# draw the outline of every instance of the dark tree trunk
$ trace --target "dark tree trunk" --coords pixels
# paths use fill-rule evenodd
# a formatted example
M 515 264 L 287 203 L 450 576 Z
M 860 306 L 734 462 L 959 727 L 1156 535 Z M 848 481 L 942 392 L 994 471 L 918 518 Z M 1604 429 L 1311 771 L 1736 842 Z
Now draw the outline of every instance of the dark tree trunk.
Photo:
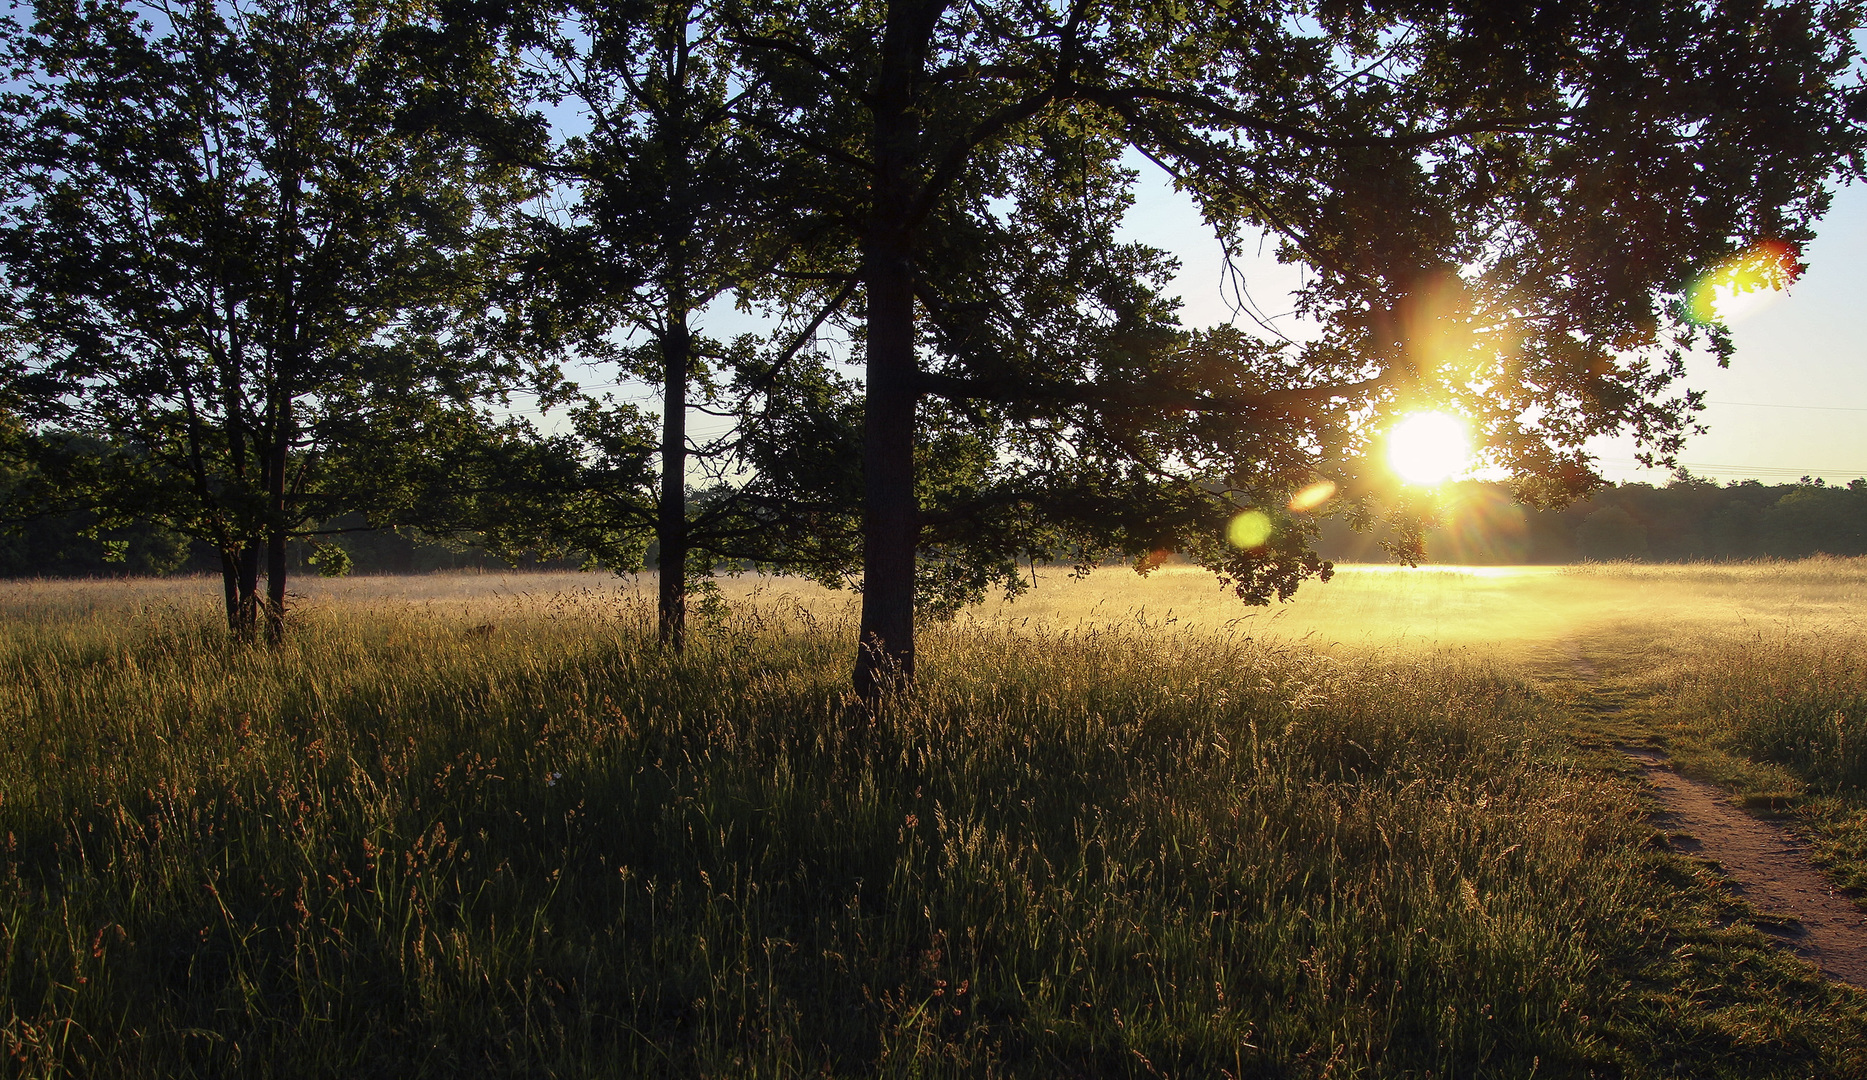
M 235 635 L 241 640 L 251 642 L 257 633 L 258 586 L 260 545 L 257 537 L 250 537 L 241 548 L 239 563 L 239 612 Z
M 906 253 L 883 250 L 870 252 L 865 273 L 867 293 L 867 379 L 864 430 L 864 578 L 859 647 L 854 674 L 855 690 L 865 699 L 911 682 L 914 671 L 914 587 L 919 528 L 914 461 L 916 386 L 912 281 Z
M 657 508 L 656 533 L 659 550 L 658 577 L 658 630 L 660 645 L 676 653 L 685 650 L 687 562 L 691 547 L 686 505 L 686 417 L 688 385 L 693 366 L 693 337 L 689 324 L 692 295 L 688 249 L 698 232 L 689 165 L 695 147 L 690 126 L 688 40 L 684 35 L 674 44 L 675 54 L 669 68 L 668 117 L 660 133 L 669 167 L 669 208 L 664 288 L 665 316 L 660 340 L 664 392 L 661 453 L 661 480 Z
M 276 283 L 282 302 L 280 338 L 269 396 L 267 462 L 261 476 L 266 483 L 267 596 L 265 605 L 267 640 L 275 645 L 283 640 L 286 592 L 287 492 L 290 451 L 297 436 L 294 410 L 296 373 L 302 368 L 303 347 L 298 299 L 304 238 L 299 229 L 299 209 L 303 183 L 302 132 L 298 125 L 304 120 L 300 107 L 308 97 L 305 81 L 301 78 L 290 84 L 291 97 L 283 137 L 286 154 L 280 175 L 280 237 L 283 242 Z
M 276 526 L 268 530 L 267 557 L 267 595 L 265 604 L 267 641 L 275 645 L 283 639 L 287 573 L 286 557 L 287 549 L 287 536 L 285 530 Z
M 240 569 L 237 549 L 222 546 L 219 551 L 223 581 L 224 598 L 229 632 L 237 638 L 241 635 L 240 602 Z
M 289 462 L 289 449 L 295 436 L 290 389 L 282 378 L 273 410 L 272 439 L 268 447 L 266 467 L 262 474 L 267 484 L 267 526 L 266 531 L 267 591 L 264 605 L 267 640 L 275 645 L 283 639 L 287 576 L 287 473 Z
M 914 268 L 912 258 L 914 170 L 920 134 L 914 106 L 914 91 L 939 3 L 890 4 L 874 110 L 874 199 L 864 245 L 862 275 L 867 301 L 866 389 L 864 431 L 864 577 L 859 643 L 853 677 L 855 692 L 866 700 L 911 684 L 914 673 L 914 601 L 916 554 L 921 526 L 915 491 L 915 414 L 920 385 L 915 350 Z
M 686 393 L 690 368 L 691 335 L 686 324 L 684 311 L 673 310 L 661 342 L 664 366 L 664 394 L 661 457 L 661 483 L 657 509 L 659 642 L 674 652 L 683 651 L 685 642 L 685 620 L 686 564 L 689 547 L 685 499 L 685 427 Z

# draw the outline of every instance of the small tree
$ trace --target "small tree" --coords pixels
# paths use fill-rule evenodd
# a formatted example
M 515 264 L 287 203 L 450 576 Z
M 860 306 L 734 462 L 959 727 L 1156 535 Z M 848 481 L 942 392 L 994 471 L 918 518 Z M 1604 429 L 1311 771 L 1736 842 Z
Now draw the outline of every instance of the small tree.
M 777 179 L 784 162 L 751 126 L 734 122 L 760 94 L 742 82 L 711 6 L 686 0 L 574 1 L 515 7 L 511 26 L 470 25 L 439 43 L 444 65 L 476 55 L 458 45 L 469 37 L 488 50 L 504 39 L 523 57 L 522 99 L 488 98 L 459 111 L 468 138 L 533 173 L 556 198 L 532 219 L 533 262 L 522 304 L 534 333 L 589 360 L 607 362 L 625 383 L 659 388 L 659 418 L 633 405 L 587 398 L 573 413 L 581 468 L 536 493 L 535 532 L 584 549 L 617 570 L 639 565 L 642 536 L 652 536 L 658 548 L 660 641 L 678 651 L 684 644 L 689 573 L 708 573 L 723 558 L 841 572 L 844 561 L 824 554 L 820 515 L 807 509 L 822 495 L 781 486 L 788 458 L 777 450 L 776 431 L 795 431 L 794 418 L 773 413 L 774 402 L 834 409 L 808 351 L 816 331 L 842 307 L 848 288 L 779 327 L 767 342 L 748 334 L 729 344 L 706 336 L 701 325 L 707 307 L 731 294 L 784 298 L 775 265 L 812 230 L 812 217 Z M 728 431 L 703 441 L 690 438 L 687 414 L 695 408 L 730 420 Z M 704 503 L 692 505 L 688 489 L 699 479 L 708 489 Z
M 288 540 L 343 512 L 366 511 L 381 519 L 408 508 L 421 454 L 477 428 L 470 404 L 494 368 L 474 328 L 491 255 L 487 221 L 512 195 L 462 147 L 400 130 L 400 113 L 430 92 L 393 45 L 417 9 L 349 6 L 338 0 L 44 2 L 30 28 L 9 27 L 5 44 L 12 88 L 5 96 L 4 206 L 0 208 L 0 260 L 13 339 L 7 387 L 38 434 L 42 462 L 63 478 L 62 495 L 114 519 L 147 518 L 210 544 L 220 553 L 229 625 L 240 636 L 252 636 L 261 609 L 275 638 L 285 611 Z M 105 442 L 108 454 L 58 454 L 58 428 Z M 262 602 L 257 585 L 263 551 L 268 585 Z

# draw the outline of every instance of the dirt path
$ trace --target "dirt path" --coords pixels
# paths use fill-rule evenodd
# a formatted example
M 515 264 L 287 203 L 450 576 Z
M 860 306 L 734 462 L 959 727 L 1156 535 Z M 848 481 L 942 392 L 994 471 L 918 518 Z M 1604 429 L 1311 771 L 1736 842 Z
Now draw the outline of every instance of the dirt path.
M 1663 815 L 1657 824 L 1667 830 L 1672 847 L 1712 862 L 1723 872 L 1734 889 L 1770 921 L 1758 926 L 1818 967 L 1827 977 L 1867 990 L 1867 915 L 1811 862 L 1806 847 L 1785 828 L 1747 813 L 1720 787 L 1680 775 L 1658 749 L 1622 745 L 1620 750 L 1641 764 L 1645 780 L 1659 800 Z M 1589 689 L 1581 708 L 1599 715 L 1618 714 L 1622 706 L 1597 696 L 1602 687 L 1602 676 L 1575 640 L 1556 642 L 1575 679 Z
M 1766 916 L 1794 920 L 1784 926 L 1761 926 L 1817 966 L 1830 978 L 1867 990 L 1867 915 L 1843 894 L 1810 860 L 1804 846 L 1783 828 L 1757 818 L 1736 807 L 1721 788 L 1677 774 L 1658 750 L 1623 746 L 1623 751 L 1641 762 L 1647 783 L 1654 789 L 1666 814 L 1660 823 L 1672 834 L 1672 845 L 1715 863 L 1729 878 L 1734 888 Z

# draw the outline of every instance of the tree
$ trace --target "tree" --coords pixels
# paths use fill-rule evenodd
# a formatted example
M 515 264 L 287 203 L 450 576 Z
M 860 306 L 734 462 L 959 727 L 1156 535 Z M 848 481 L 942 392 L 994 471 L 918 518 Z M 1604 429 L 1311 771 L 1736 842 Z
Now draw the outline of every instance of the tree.
M 812 192 L 838 224 L 812 255 L 828 280 L 860 286 L 865 354 L 863 611 L 855 679 L 864 695 L 912 677 L 915 582 L 959 564 L 1002 581 L 1016 554 L 1095 560 L 1111 552 L 1188 551 L 1258 602 L 1328 569 L 1306 551 L 1304 515 L 1284 509 L 1291 490 L 1325 478 L 1358 495 L 1379 486 L 1364 450 L 1389 417 L 1428 406 L 1464 412 L 1527 494 L 1556 499 L 1598 483 L 1581 444 L 1595 434 L 1630 430 L 1657 460 L 1671 460 L 1699 402 L 1694 394 L 1668 396 L 1688 350 L 1705 343 L 1726 358 L 1729 337 L 1704 321 L 1703 286 L 1770 287 L 1793 277 L 1835 170 L 1859 168 L 1858 89 L 1842 86 L 1854 57 L 1855 6 L 1802 0 L 1764 5 L 1536 3 L 1166 4 L 1074 0 L 1067 4 L 890 0 L 866 6 L 819 2 L 735 8 L 734 42 L 780 106 L 744 120 L 819 165 Z M 1177 331 L 1159 295 L 1159 255 L 1113 242 L 1112 224 L 1128 199 L 1127 151 L 1164 167 L 1234 245 L 1260 229 L 1309 274 L 1296 304 L 1321 330 L 1303 343 Z M 972 465 L 963 482 L 927 482 L 957 442 Z
M 353 510 L 381 519 L 409 509 L 438 468 L 423 456 L 488 435 L 472 404 L 494 375 L 508 375 L 478 298 L 498 255 L 489 224 L 515 193 L 459 145 L 405 130 L 401 115 L 431 92 L 395 46 L 420 9 L 347 6 L 339 0 L 250 0 L 172 4 L 164 0 L 44 1 L 31 28 L 8 27 L 5 45 L 12 87 L 4 97 L 6 202 L 0 209 L 0 251 L 12 348 L 5 389 L 34 429 L 42 468 L 60 478 L 63 498 L 103 512 L 107 524 L 146 519 L 210 544 L 219 552 L 230 628 L 251 637 L 262 609 L 271 637 L 283 629 L 288 540 Z M 109 452 L 69 454 L 86 440 L 101 440 Z M 257 590 L 262 549 L 268 578 L 264 601 Z
M 1621 506 L 1608 506 L 1590 513 L 1576 529 L 1577 543 L 1583 558 L 1602 560 L 1645 558 L 1649 553 L 1648 528 Z
M 1828 486 L 1819 481 L 1797 485 L 1760 516 L 1758 528 L 1764 553 L 1776 557 L 1796 559 L 1818 554 L 1851 557 L 1867 554 L 1867 481 L 1854 481 L 1844 488 Z
M 728 344 L 705 336 L 699 325 L 708 307 L 729 294 L 783 300 L 771 277 L 775 262 L 810 232 L 810 214 L 790 202 L 775 177 L 781 162 L 750 127 L 732 122 L 759 93 L 740 82 L 711 6 L 686 0 L 632 0 L 624 3 L 545 2 L 507 10 L 508 22 L 487 24 L 478 10 L 432 44 L 440 63 L 470 68 L 505 47 L 525 58 L 519 99 L 464 101 L 453 130 L 533 173 L 560 199 L 532 219 L 533 261 L 522 306 L 535 333 L 586 360 L 607 361 L 626 382 L 660 389 L 659 425 L 638 406 L 586 398 L 573 413 L 583 467 L 558 487 L 537 492 L 536 532 L 584 548 L 615 569 L 638 567 L 643 536 L 651 534 L 658 548 L 660 641 L 676 651 L 683 646 L 689 573 L 709 573 L 722 558 L 796 567 L 830 565 L 817 531 L 824 517 L 804 509 L 818 497 L 773 487 L 786 472 L 772 439 L 798 419 L 773 413 L 773 402 L 833 409 L 809 346 L 850 290 L 780 325 L 766 342 L 747 334 Z M 701 442 L 690 439 L 686 419 L 694 408 L 731 420 L 731 429 Z M 707 499 L 691 505 L 688 488 L 697 475 L 707 483 Z M 795 528 L 803 510 L 812 528 Z

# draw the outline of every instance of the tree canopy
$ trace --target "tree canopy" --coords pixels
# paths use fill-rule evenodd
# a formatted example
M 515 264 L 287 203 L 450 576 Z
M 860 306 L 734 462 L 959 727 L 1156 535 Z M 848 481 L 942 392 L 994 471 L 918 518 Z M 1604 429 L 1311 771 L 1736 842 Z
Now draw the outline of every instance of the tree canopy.
M 1367 490 L 1366 444 L 1387 417 L 1433 406 L 1476 419 L 1489 457 L 1547 496 L 1571 495 L 1596 481 L 1581 443 L 1600 432 L 1629 431 L 1662 460 L 1676 451 L 1697 401 L 1669 391 L 1695 344 L 1729 352 L 1722 330 L 1695 319 L 1694 289 L 1710 276 L 1768 285 L 1792 277 L 1835 173 L 1860 165 L 1849 75 L 1858 12 L 1851 4 L 1327 4 L 975 3 L 893 0 L 863 7 L 824 3 L 740 8 L 737 37 L 750 71 L 776 88 L 782 108 L 747 119 L 817 164 L 812 190 L 838 227 L 811 255 L 821 271 L 861 285 L 865 363 L 863 626 L 856 681 L 865 692 L 912 674 L 914 577 L 970 565 L 1005 578 L 1013 555 L 1188 552 L 1229 578 L 1248 601 L 1287 594 L 1304 575 L 1323 572 L 1286 500 L 1314 479 Z M 1274 236 L 1279 258 L 1306 268 L 1296 308 L 1320 329 L 1304 342 L 1179 330 L 1162 295 L 1159 253 L 1115 242 L 1112 227 L 1130 197 L 1129 152 L 1165 168 L 1226 237 Z M 1227 523 L 1249 507 L 1274 521 L 1252 544 L 1226 543 Z
M 475 383 L 484 314 L 540 349 L 580 349 L 661 390 L 660 435 L 647 409 L 586 407 L 579 438 L 537 439 L 506 479 L 568 475 L 586 494 L 531 516 L 594 545 L 652 528 L 662 541 L 664 633 L 676 642 L 685 555 L 797 567 L 830 580 L 860 570 L 863 611 L 855 679 L 864 695 L 913 678 L 915 616 L 1020 584 L 1025 562 L 1131 559 L 1143 570 L 1175 551 L 1211 567 L 1247 602 L 1265 602 L 1330 569 L 1313 549 L 1319 489 L 1361 522 L 1380 504 L 1410 510 L 1369 451 L 1393 420 L 1426 409 L 1463 415 L 1526 500 L 1561 501 L 1598 485 L 1585 440 L 1631 432 L 1655 462 L 1673 459 L 1700 403 L 1677 384 L 1692 350 L 1731 354 L 1707 295 L 1791 282 L 1834 182 L 1861 170 L 1856 3 L 1346 3 L 882 0 L 878 1 L 443 5 L 431 19 L 402 14 L 412 63 L 235 64 L 226 34 L 196 32 L 264 90 L 239 109 L 150 94 L 144 86 L 211 86 L 183 29 L 222 23 L 228 6 L 163 14 L 146 63 L 41 79 L 9 97 L 18 133 L 5 260 L 15 309 L 12 392 L 39 425 L 67 421 L 192 481 L 237 563 L 259 532 L 282 537 L 314 513 L 285 514 L 280 478 L 307 474 L 319 416 L 370 416 L 363 402 L 435 403 Z M 1262 237 L 1304 276 L 1294 304 L 1308 331 L 1292 339 L 1269 327 L 1184 328 L 1169 290 L 1172 259 L 1117 232 L 1141 168 L 1164 170 L 1234 253 Z M 277 101 L 325 102 L 309 131 L 341 133 L 368 161 L 264 142 L 219 181 L 200 135 L 279 115 Z M 522 275 L 492 265 L 478 230 L 502 189 L 486 161 L 527 170 L 534 194 L 569 193 L 564 215 L 535 215 Z M 176 273 L 133 281 L 112 235 L 141 236 L 78 183 L 158 207 Z M 33 43 L 70 24 L 70 72 L 141 36 L 127 16 L 46 7 Z M 302 189 L 355 257 L 313 288 L 277 268 L 303 265 Z M 728 297 L 786 313 L 766 338 L 714 343 L 694 328 L 712 301 Z M 227 362 L 235 343 L 286 365 L 288 383 L 262 380 L 251 416 L 225 401 Z M 700 403 L 733 419 L 698 503 L 685 413 Z M 237 454 L 255 437 L 246 501 L 224 499 L 192 461 Z M 254 56 L 312 37 L 274 18 Z M 168 169 L 191 185 L 146 195 L 129 177 Z M 553 133 L 547 107 L 576 102 L 583 129 Z M 284 70 L 321 71 L 304 95 L 280 94 Z M 399 390 L 361 393 L 364 356 Z M 121 282 L 153 318 L 110 313 Z M 851 371 L 839 371 L 823 335 L 852 345 Z M 234 331 L 228 297 L 265 318 Z M 519 501 L 484 503 L 482 515 L 524 516 Z M 426 127 L 390 104 L 425 100 Z M 523 50 L 541 61 L 525 77 L 508 60 Z M 626 325 L 642 330 L 645 349 L 616 341 Z M 274 404 L 312 393 L 312 414 Z M 292 180 L 328 160 L 328 179 Z
M 401 114 L 425 94 L 419 73 L 400 60 L 394 42 L 418 16 L 409 9 L 273 0 L 211 4 L 45 2 L 30 27 L 8 29 L 0 248 L 12 349 L 8 385 L 23 414 L 40 427 L 40 466 L 64 477 L 59 496 L 104 512 L 108 522 L 140 514 L 220 551 L 230 624 L 249 634 L 262 607 L 276 636 L 285 603 L 285 542 L 346 511 L 392 514 L 414 496 L 421 452 L 485 434 L 469 402 L 498 370 L 472 317 L 494 258 L 496 210 L 513 194 L 464 147 L 407 129 Z M 268 596 L 257 594 L 261 552 L 267 555 Z

